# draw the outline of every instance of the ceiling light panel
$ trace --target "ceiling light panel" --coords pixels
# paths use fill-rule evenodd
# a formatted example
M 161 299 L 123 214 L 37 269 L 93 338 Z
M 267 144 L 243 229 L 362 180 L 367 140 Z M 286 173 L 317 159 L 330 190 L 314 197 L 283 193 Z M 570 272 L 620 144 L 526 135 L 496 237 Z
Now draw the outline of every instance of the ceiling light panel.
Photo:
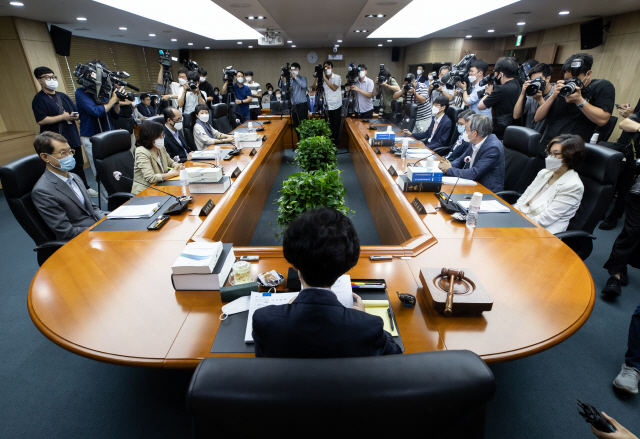
M 428 9 L 432 2 L 428 0 L 414 0 L 375 30 L 368 38 L 419 38 L 468 20 L 515 3 L 521 0 L 495 0 L 491 1 L 459 0 L 456 4 L 456 13 L 439 16 L 437 20 L 415 20 L 415 18 L 424 15 L 424 11 Z
M 210 0 L 189 0 L 189 7 L 177 7 L 174 0 L 92 0 L 98 3 L 102 4 L 180 29 L 215 40 L 251 40 L 260 38 L 261 34 Z M 216 25 L 212 27 L 210 17 L 216 16 Z M 198 11 L 195 15 L 193 11 Z

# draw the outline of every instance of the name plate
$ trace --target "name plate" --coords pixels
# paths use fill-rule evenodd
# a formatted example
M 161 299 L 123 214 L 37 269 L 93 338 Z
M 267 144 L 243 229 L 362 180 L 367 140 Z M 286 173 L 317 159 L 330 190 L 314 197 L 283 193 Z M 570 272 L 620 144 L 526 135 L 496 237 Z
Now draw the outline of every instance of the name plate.
M 253 148 L 250 153 L 250 154 L 248 155 L 253 156 L 257 153 L 257 150 L 254 148 Z
M 388 170 L 388 171 L 392 177 L 394 177 L 398 176 L 397 172 L 394 168 L 393 166 L 390 166 Z
M 375 146 L 374 151 L 376 154 L 381 154 L 381 152 L 378 147 L 376 147 Z
M 204 217 L 208 216 L 208 215 L 212 210 L 215 206 L 215 204 L 210 198 L 207 203 L 202 207 L 198 215 Z
M 426 214 L 426 210 L 422 203 L 416 197 L 411 203 L 412 206 L 418 214 Z
M 263 142 L 266 142 L 267 141 L 267 137 L 268 136 L 264 135 L 262 137 Z
M 368 134 L 365 134 L 365 138 L 368 142 L 370 138 Z
M 237 166 L 233 172 L 232 171 L 231 177 L 236 178 L 240 175 L 241 171 Z

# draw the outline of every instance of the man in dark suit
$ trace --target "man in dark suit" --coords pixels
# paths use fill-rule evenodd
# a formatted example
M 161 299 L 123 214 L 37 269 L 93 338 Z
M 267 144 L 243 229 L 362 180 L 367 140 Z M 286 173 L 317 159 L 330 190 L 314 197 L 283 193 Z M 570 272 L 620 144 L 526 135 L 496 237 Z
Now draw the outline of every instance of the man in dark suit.
M 504 148 L 500 141 L 492 131 L 493 127 L 491 118 L 482 114 L 472 115 L 468 126 L 463 134 L 463 139 L 471 144 L 464 154 L 451 163 L 446 159 L 440 162 L 439 167 L 446 176 L 460 177 L 478 182 L 494 193 L 504 190 L 505 165 Z M 471 158 L 468 167 L 465 161 L 466 156 Z
M 137 109 L 141 116 L 141 120 L 151 117 L 155 116 L 156 107 L 151 106 L 151 98 L 147 93 L 140 95 L 141 103 L 137 105 Z
M 417 140 L 422 140 L 426 146 L 433 150 L 433 149 L 443 147 L 448 147 L 453 123 L 445 113 L 445 112 L 449 105 L 449 101 L 445 96 L 440 96 L 433 101 L 432 110 L 433 118 L 429 127 L 426 131 L 413 133 L 412 136 Z
M 55 234 L 57 240 L 66 241 L 71 239 L 90 227 L 107 214 L 92 203 L 89 195 L 80 177 L 68 171 L 75 167 L 74 150 L 70 148 L 65 137 L 57 133 L 46 131 L 36 136 L 34 143 L 35 150 L 46 163 L 46 170 L 34 187 L 31 194 L 32 200 L 41 217 Z
M 468 109 L 469 110 L 462 111 L 459 115 L 457 123 L 455 126 L 458 132 L 457 140 L 453 144 L 449 152 L 444 158 L 451 162 L 455 161 L 459 157 L 469 148 L 470 144 L 469 142 L 464 141 L 464 133 L 469 123 L 471 118 L 475 114 L 475 111 Z
M 354 293 L 354 308 L 347 308 L 340 303 L 331 288 L 338 278 L 357 264 L 360 252 L 360 244 L 352 222 L 342 213 L 332 209 L 323 208 L 302 214 L 292 221 L 283 238 L 284 256 L 298 271 L 303 288 L 294 301 L 288 305 L 269 306 L 256 310 L 253 316 L 253 333 L 256 357 L 302 358 L 326 358 L 355 357 L 400 354 L 401 350 L 388 332 L 384 331 L 382 319 L 366 313 L 361 298 Z
M 317 113 L 322 114 L 324 109 L 322 107 L 322 102 L 315 90 L 309 90 L 307 100 L 308 110 L 309 114 Z
M 182 132 L 183 124 L 183 118 L 181 113 L 176 109 L 168 106 L 163 113 L 165 122 L 164 133 L 164 139 L 165 149 L 171 158 L 178 156 L 181 162 L 184 162 L 191 159 L 191 154 L 194 150 L 188 144 Z

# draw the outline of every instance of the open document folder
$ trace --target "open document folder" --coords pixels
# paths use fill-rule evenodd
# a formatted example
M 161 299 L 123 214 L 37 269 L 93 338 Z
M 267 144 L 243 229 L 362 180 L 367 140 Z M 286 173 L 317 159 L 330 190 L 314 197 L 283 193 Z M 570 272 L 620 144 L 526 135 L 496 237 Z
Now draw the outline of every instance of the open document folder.
M 121 219 L 128 218 L 126 219 L 137 218 L 151 218 L 160 207 L 158 203 L 151 203 L 153 204 L 137 205 L 132 205 L 126 204 L 119 207 L 112 212 L 107 215 L 107 219 Z

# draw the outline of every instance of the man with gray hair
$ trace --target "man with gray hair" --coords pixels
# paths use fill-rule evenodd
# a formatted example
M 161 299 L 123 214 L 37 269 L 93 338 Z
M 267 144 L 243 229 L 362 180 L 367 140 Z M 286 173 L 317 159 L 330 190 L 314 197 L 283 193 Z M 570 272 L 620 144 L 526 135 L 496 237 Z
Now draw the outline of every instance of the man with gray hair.
M 505 166 L 504 149 L 502 143 L 492 132 L 493 126 L 491 118 L 481 114 L 475 114 L 471 118 L 463 133 L 463 140 L 470 144 L 466 151 L 457 159 L 450 163 L 447 159 L 440 162 L 439 167 L 446 176 L 460 177 L 478 182 L 494 193 L 504 190 Z M 466 156 L 470 158 L 468 166 L 465 160 Z

